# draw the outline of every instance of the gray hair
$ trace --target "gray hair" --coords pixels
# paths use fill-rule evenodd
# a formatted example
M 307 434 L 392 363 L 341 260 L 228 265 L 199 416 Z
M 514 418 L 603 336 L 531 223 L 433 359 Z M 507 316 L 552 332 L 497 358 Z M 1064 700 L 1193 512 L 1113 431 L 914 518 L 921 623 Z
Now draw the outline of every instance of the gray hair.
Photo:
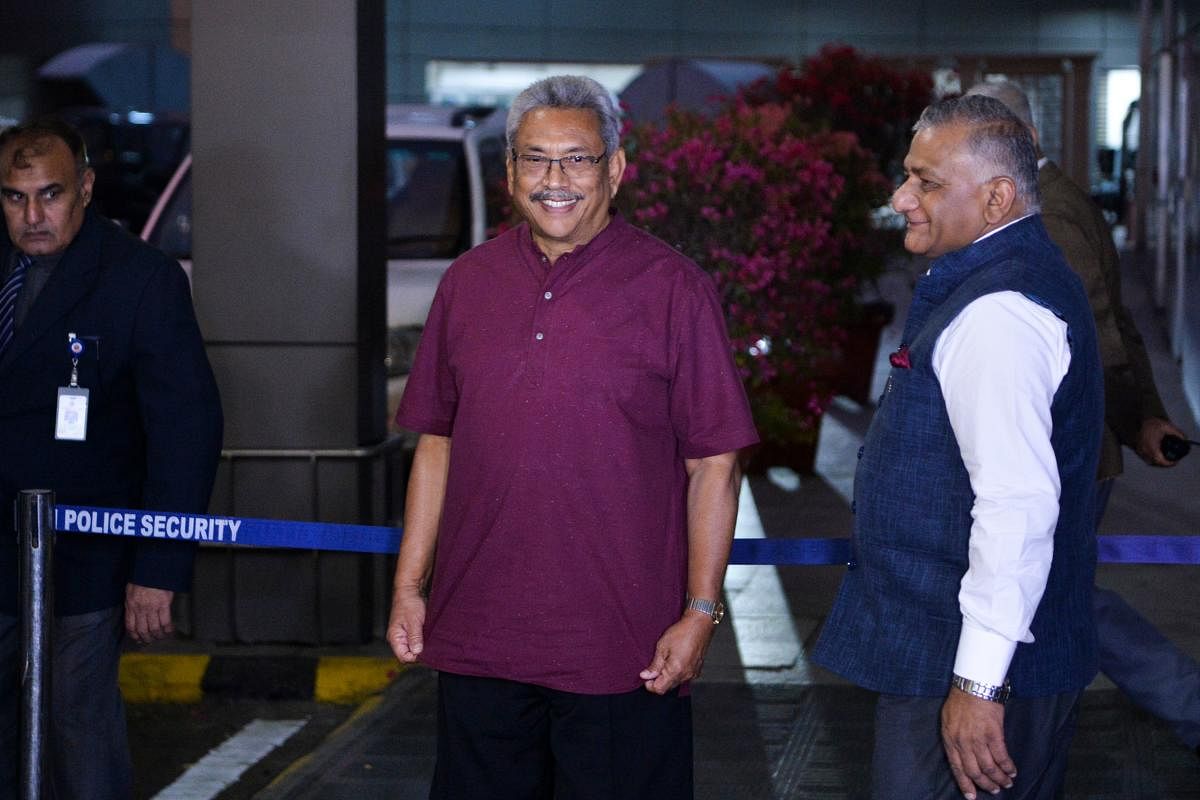
M 620 146 L 620 119 L 609 92 L 595 80 L 584 76 L 560 75 L 539 80 L 521 92 L 514 100 L 507 115 L 506 128 L 506 141 L 510 151 L 514 148 L 517 131 L 526 114 L 541 107 L 588 110 L 595 113 L 606 152 L 610 157 Z
M 1013 114 L 1031 129 L 1035 128 L 1030 102 L 1027 95 L 1019 84 L 1008 80 L 984 81 L 976 84 L 966 91 L 965 95 L 980 95 L 994 98 L 1003 103 Z
M 959 124 L 972 128 L 965 140 L 970 153 L 993 166 L 999 173 L 1012 179 L 1016 187 L 1018 197 L 1027 212 L 1040 211 L 1040 195 L 1037 182 L 1038 170 L 1038 157 L 1030 129 L 1001 101 L 988 96 L 973 94 L 939 101 L 927 107 L 913 128 L 914 133 L 930 128 Z

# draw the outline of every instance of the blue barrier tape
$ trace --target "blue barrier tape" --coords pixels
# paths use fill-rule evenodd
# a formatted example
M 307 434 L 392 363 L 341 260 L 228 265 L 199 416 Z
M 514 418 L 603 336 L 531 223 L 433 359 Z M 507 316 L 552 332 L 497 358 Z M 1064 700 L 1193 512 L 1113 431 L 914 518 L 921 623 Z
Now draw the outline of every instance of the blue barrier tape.
M 368 553 L 394 553 L 398 551 L 401 534 L 400 528 L 271 520 L 58 505 L 55 509 L 55 528 L 64 532 L 190 541 L 238 546 L 333 550 Z
M 786 539 L 739 539 L 734 541 L 729 564 L 762 565 L 826 565 L 847 563 L 850 555 L 849 538 L 817 539 Z M 1193 565 L 1200 564 L 1200 536 L 1110 535 L 1098 536 L 1098 562 L 1106 563 Z
M 258 519 L 60 505 L 55 507 L 55 528 L 64 532 L 192 541 L 235 546 L 310 549 L 389 554 L 398 552 L 401 535 L 400 528 Z M 743 565 L 830 565 L 846 563 L 850 555 L 849 538 L 777 538 L 773 539 L 735 539 L 729 563 Z M 1098 560 L 1103 563 L 1200 564 L 1200 536 L 1111 535 L 1098 537 Z
M 1113 535 L 1098 536 L 1098 560 L 1102 563 L 1131 563 L 1154 564 L 1200 564 L 1200 536 Z
M 730 556 L 730 564 L 755 565 L 821 565 L 844 564 L 848 561 L 850 553 L 849 539 L 776 538 L 772 539 L 735 539 Z

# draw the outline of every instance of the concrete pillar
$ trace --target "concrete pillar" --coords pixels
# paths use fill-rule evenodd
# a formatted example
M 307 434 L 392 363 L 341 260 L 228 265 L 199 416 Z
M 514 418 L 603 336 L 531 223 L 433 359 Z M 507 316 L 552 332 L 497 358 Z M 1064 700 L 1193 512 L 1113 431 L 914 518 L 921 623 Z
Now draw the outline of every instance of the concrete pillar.
M 1149 226 L 1153 223 L 1154 206 L 1152 133 L 1154 129 L 1152 116 L 1155 112 L 1153 46 L 1153 34 L 1154 0 L 1139 0 L 1139 65 L 1141 80 L 1138 127 L 1138 154 L 1135 168 L 1134 203 L 1130 227 L 1130 234 L 1137 252 L 1145 252 L 1151 239 Z
M 386 434 L 384 373 L 386 270 L 384 199 L 384 0 L 209 0 L 191 5 L 194 300 L 222 393 L 226 419 L 225 449 L 244 451 L 350 450 L 379 443 Z M 203 552 L 193 599 L 193 634 L 206 640 L 347 642 L 370 635 L 370 579 L 361 556 L 338 554 L 234 554 Z M 239 515 L 370 523 L 377 507 L 368 489 L 376 479 L 369 465 L 351 460 L 322 461 L 276 455 L 223 464 L 214 508 Z

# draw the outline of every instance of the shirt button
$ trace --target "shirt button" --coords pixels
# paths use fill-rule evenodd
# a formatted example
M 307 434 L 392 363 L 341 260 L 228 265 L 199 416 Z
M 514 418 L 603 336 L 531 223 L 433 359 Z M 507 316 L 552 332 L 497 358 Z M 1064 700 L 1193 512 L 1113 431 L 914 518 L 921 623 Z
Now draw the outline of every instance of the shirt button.
M 544 339 L 544 335 L 542 332 L 538 332 L 535 336 L 536 340 L 540 341 Z
M 553 297 L 552 292 L 548 291 L 546 291 L 543 296 L 544 296 L 544 299 L 549 300 Z

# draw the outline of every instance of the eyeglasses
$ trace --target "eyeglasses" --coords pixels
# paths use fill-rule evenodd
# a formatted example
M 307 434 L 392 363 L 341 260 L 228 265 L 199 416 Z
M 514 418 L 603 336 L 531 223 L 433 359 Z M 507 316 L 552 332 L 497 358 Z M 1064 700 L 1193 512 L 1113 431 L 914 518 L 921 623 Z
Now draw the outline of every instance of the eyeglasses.
M 605 158 L 606 152 L 596 156 L 576 154 L 569 155 L 558 158 L 551 158 L 538 154 L 518 154 L 513 149 L 512 157 L 519 173 L 532 177 L 541 177 L 547 174 L 554 164 L 558 163 L 564 175 L 570 178 L 578 178 L 590 176 L 595 172 L 601 160 Z

